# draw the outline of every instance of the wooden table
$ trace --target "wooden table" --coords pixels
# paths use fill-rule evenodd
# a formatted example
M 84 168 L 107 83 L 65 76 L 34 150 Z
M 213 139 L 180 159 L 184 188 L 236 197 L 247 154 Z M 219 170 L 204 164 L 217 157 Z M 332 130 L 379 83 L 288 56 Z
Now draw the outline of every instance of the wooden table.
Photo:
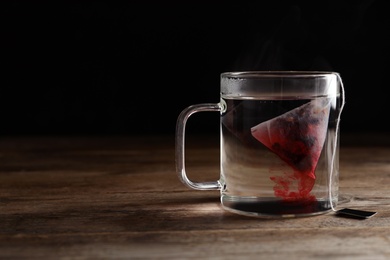
M 340 153 L 340 191 L 342 196 L 349 197 L 350 201 L 338 206 L 377 211 L 377 215 L 369 219 L 361 220 L 337 217 L 333 212 L 325 215 L 303 218 L 269 220 L 242 216 L 227 212 L 219 206 L 219 191 L 199 191 L 189 189 L 180 182 L 175 172 L 174 157 L 174 136 L 51 137 L 0 137 L 0 259 L 7 259 L 167 259 L 390 259 L 390 153 L 389 138 L 372 140 L 353 136 L 345 137 L 349 142 L 342 143 Z M 219 175 L 219 153 L 218 138 L 200 137 L 188 137 L 187 153 L 188 159 L 187 166 L 194 178 L 216 180 Z

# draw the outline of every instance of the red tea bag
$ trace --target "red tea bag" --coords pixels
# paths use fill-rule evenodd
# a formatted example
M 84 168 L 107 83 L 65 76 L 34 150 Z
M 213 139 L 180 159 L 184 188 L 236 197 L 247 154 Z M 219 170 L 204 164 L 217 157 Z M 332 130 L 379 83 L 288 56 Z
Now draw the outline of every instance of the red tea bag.
M 315 169 L 321 153 L 326 135 L 329 116 L 330 106 L 329 100 L 325 98 L 316 99 L 277 117 L 261 123 L 251 128 L 252 136 L 262 143 L 289 165 L 293 168 L 294 172 L 293 176 L 277 177 L 271 177 L 272 180 L 276 182 L 278 187 L 274 192 L 283 197 L 290 196 L 298 192 L 299 196 L 306 196 L 311 190 L 314 184 L 315 177 Z M 298 180 L 298 191 L 289 191 L 291 179 Z

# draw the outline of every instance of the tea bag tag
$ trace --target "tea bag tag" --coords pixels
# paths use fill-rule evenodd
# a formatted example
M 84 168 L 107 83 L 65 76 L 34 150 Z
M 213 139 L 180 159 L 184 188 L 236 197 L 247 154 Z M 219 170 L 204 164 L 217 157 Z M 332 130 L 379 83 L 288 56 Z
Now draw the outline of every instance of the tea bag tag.
M 336 210 L 336 215 L 344 217 L 355 218 L 361 219 L 365 219 L 370 218 L 376 214 L 378 213 L 376 212 L 359 210 L 353 209 L 345 208 L 337 211 Z

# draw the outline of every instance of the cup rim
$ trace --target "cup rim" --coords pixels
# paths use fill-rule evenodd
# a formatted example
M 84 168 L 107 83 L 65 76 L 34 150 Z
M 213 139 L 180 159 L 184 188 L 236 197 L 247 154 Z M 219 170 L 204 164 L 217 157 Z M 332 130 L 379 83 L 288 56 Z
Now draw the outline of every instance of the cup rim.
M 274 78 L 291 77 L 320 77 L 332 75 L 339 75 L 339 73 L 338 72 L 330 71 L 306 71 L 290 70 L 264 71 L 259 71 L 255 70 L 253 71 L 230 71 L 221 73 L 221 77 L 226 78 L 259 78 L 270 77 Z

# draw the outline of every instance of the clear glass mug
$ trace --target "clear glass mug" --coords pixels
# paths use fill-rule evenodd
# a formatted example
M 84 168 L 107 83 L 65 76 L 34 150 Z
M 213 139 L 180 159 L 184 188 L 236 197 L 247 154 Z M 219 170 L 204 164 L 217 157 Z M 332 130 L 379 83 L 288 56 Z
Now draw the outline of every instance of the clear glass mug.
M 179 179 L 188 187 L 199 190 L 220 190 L 221 205 L 225 210 L 240 214 L 261 217 L 290 217 L 311 216 L 326 213 L 334 209 L 338 202 L 339 192 L 339 125 L 341 112 L 345 102 L 343 83 L 339 74 L 335 72 L 307 71 L 244 71 L 222 73 L 220 81 L 220 102 L 198 104 L 187 107 L 178 116 L 176 128 L 176 168 Z M 214 111 L 220 113 L 220 179 L 212 182 L 193 182 L 187 176 L 185 166 L 185 137 L 186 123 L 190 116 L 200 111 Z

